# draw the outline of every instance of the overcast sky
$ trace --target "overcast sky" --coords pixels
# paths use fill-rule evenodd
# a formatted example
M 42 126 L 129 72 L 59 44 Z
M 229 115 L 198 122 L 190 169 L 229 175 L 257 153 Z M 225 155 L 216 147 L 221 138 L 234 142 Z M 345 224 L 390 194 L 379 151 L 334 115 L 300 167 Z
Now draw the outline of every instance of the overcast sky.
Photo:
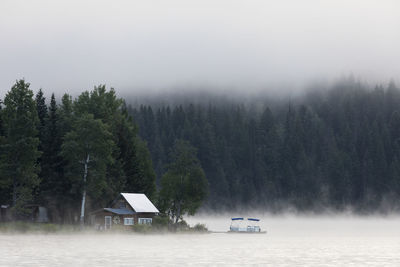
M 119 92 L 151 90 L 178 87 L 271 88 L 279 84 L 303 84 L 314 79 L 331 79 L 352 73 L 367 80 L 385 82 L 391 78 L 397 80 L 400 76 L 400 1 L 392 0 L 360 1 L 342 0 L 292 0 L 257 1 L 247 0 L 211 0 L 131 1 L 113 0 L 107 1 L 1 0 L 0 5 L 0 99 L 18 78 L 24 78 L 31 83 L 33 90 L 41 87 L 46 91 L 75 93 L 103 83 L 116 88 Z

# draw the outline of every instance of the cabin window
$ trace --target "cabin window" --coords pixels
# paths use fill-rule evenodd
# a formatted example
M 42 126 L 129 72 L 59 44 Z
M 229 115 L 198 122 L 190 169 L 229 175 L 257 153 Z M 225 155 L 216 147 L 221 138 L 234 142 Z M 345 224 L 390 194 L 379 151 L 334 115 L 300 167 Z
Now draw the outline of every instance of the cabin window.
M 152 224 L 152 218 L 139 218 L 138 223 L 141 224 Z
M 119 204 L 119 208 L 122 209 L 126 208 L 126 206 L 125 202 L 120 202 Z
M 124 225 L 134 225 L 134 219 L 132 218 L 124 218 Z

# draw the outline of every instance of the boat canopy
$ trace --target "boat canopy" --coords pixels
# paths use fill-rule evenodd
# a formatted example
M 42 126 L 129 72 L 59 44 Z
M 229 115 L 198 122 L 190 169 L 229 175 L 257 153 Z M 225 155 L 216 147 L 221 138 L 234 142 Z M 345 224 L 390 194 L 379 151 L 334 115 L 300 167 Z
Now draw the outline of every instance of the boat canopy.
M 260 219 L 254 218 L 248 218 L 249 221 L 260 221 Z
M 244 218 L 239 217 L 237 218 L 232 218 L 232 221 L 239 220 L 243 220 Z

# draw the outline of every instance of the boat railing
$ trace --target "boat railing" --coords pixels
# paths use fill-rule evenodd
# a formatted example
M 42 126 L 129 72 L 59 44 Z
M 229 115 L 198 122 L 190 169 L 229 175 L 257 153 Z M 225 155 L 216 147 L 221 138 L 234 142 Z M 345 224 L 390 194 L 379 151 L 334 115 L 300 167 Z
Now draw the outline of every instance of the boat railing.
M 247 218 L 247 222 L 250 224 L 245 226 L 242 225 L 244 220 L 244 218 L 242 217 L 234 217 L 236 218 L 232 218 L 232 221 L 230 227 L 230 231 L 233 232 L 261 232 L 261 229 L 259 225 L 256 224 L 261 220 L 254 218 Z

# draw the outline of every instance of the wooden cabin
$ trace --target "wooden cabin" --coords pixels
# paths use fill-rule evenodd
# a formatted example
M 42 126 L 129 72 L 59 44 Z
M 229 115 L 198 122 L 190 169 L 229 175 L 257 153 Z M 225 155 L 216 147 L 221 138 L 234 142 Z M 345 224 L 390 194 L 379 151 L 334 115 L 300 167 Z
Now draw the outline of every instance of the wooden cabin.
M 96 229 L 101 230 L 106 230 L 111 229 L 115 225 L 119 225 L 127 227 L 137 224 L 152 224 L 153 219 L 159 212 L 152 202 L 148 199 L 146 195 L 141 193 L 121 193 L 119 197 L 113 202 L 110 208 L 104 208 L 90 213 L 90 220 L 91 224 L 95 226 Z
M 29 204 L 24 206 L 24 208 L 30 211 L 30 214 L 29 219 L 31 222 L 44 223 L 48 223 L 49 221 L 47 208 L 43 206 L 41 206 L 37 204 Z

